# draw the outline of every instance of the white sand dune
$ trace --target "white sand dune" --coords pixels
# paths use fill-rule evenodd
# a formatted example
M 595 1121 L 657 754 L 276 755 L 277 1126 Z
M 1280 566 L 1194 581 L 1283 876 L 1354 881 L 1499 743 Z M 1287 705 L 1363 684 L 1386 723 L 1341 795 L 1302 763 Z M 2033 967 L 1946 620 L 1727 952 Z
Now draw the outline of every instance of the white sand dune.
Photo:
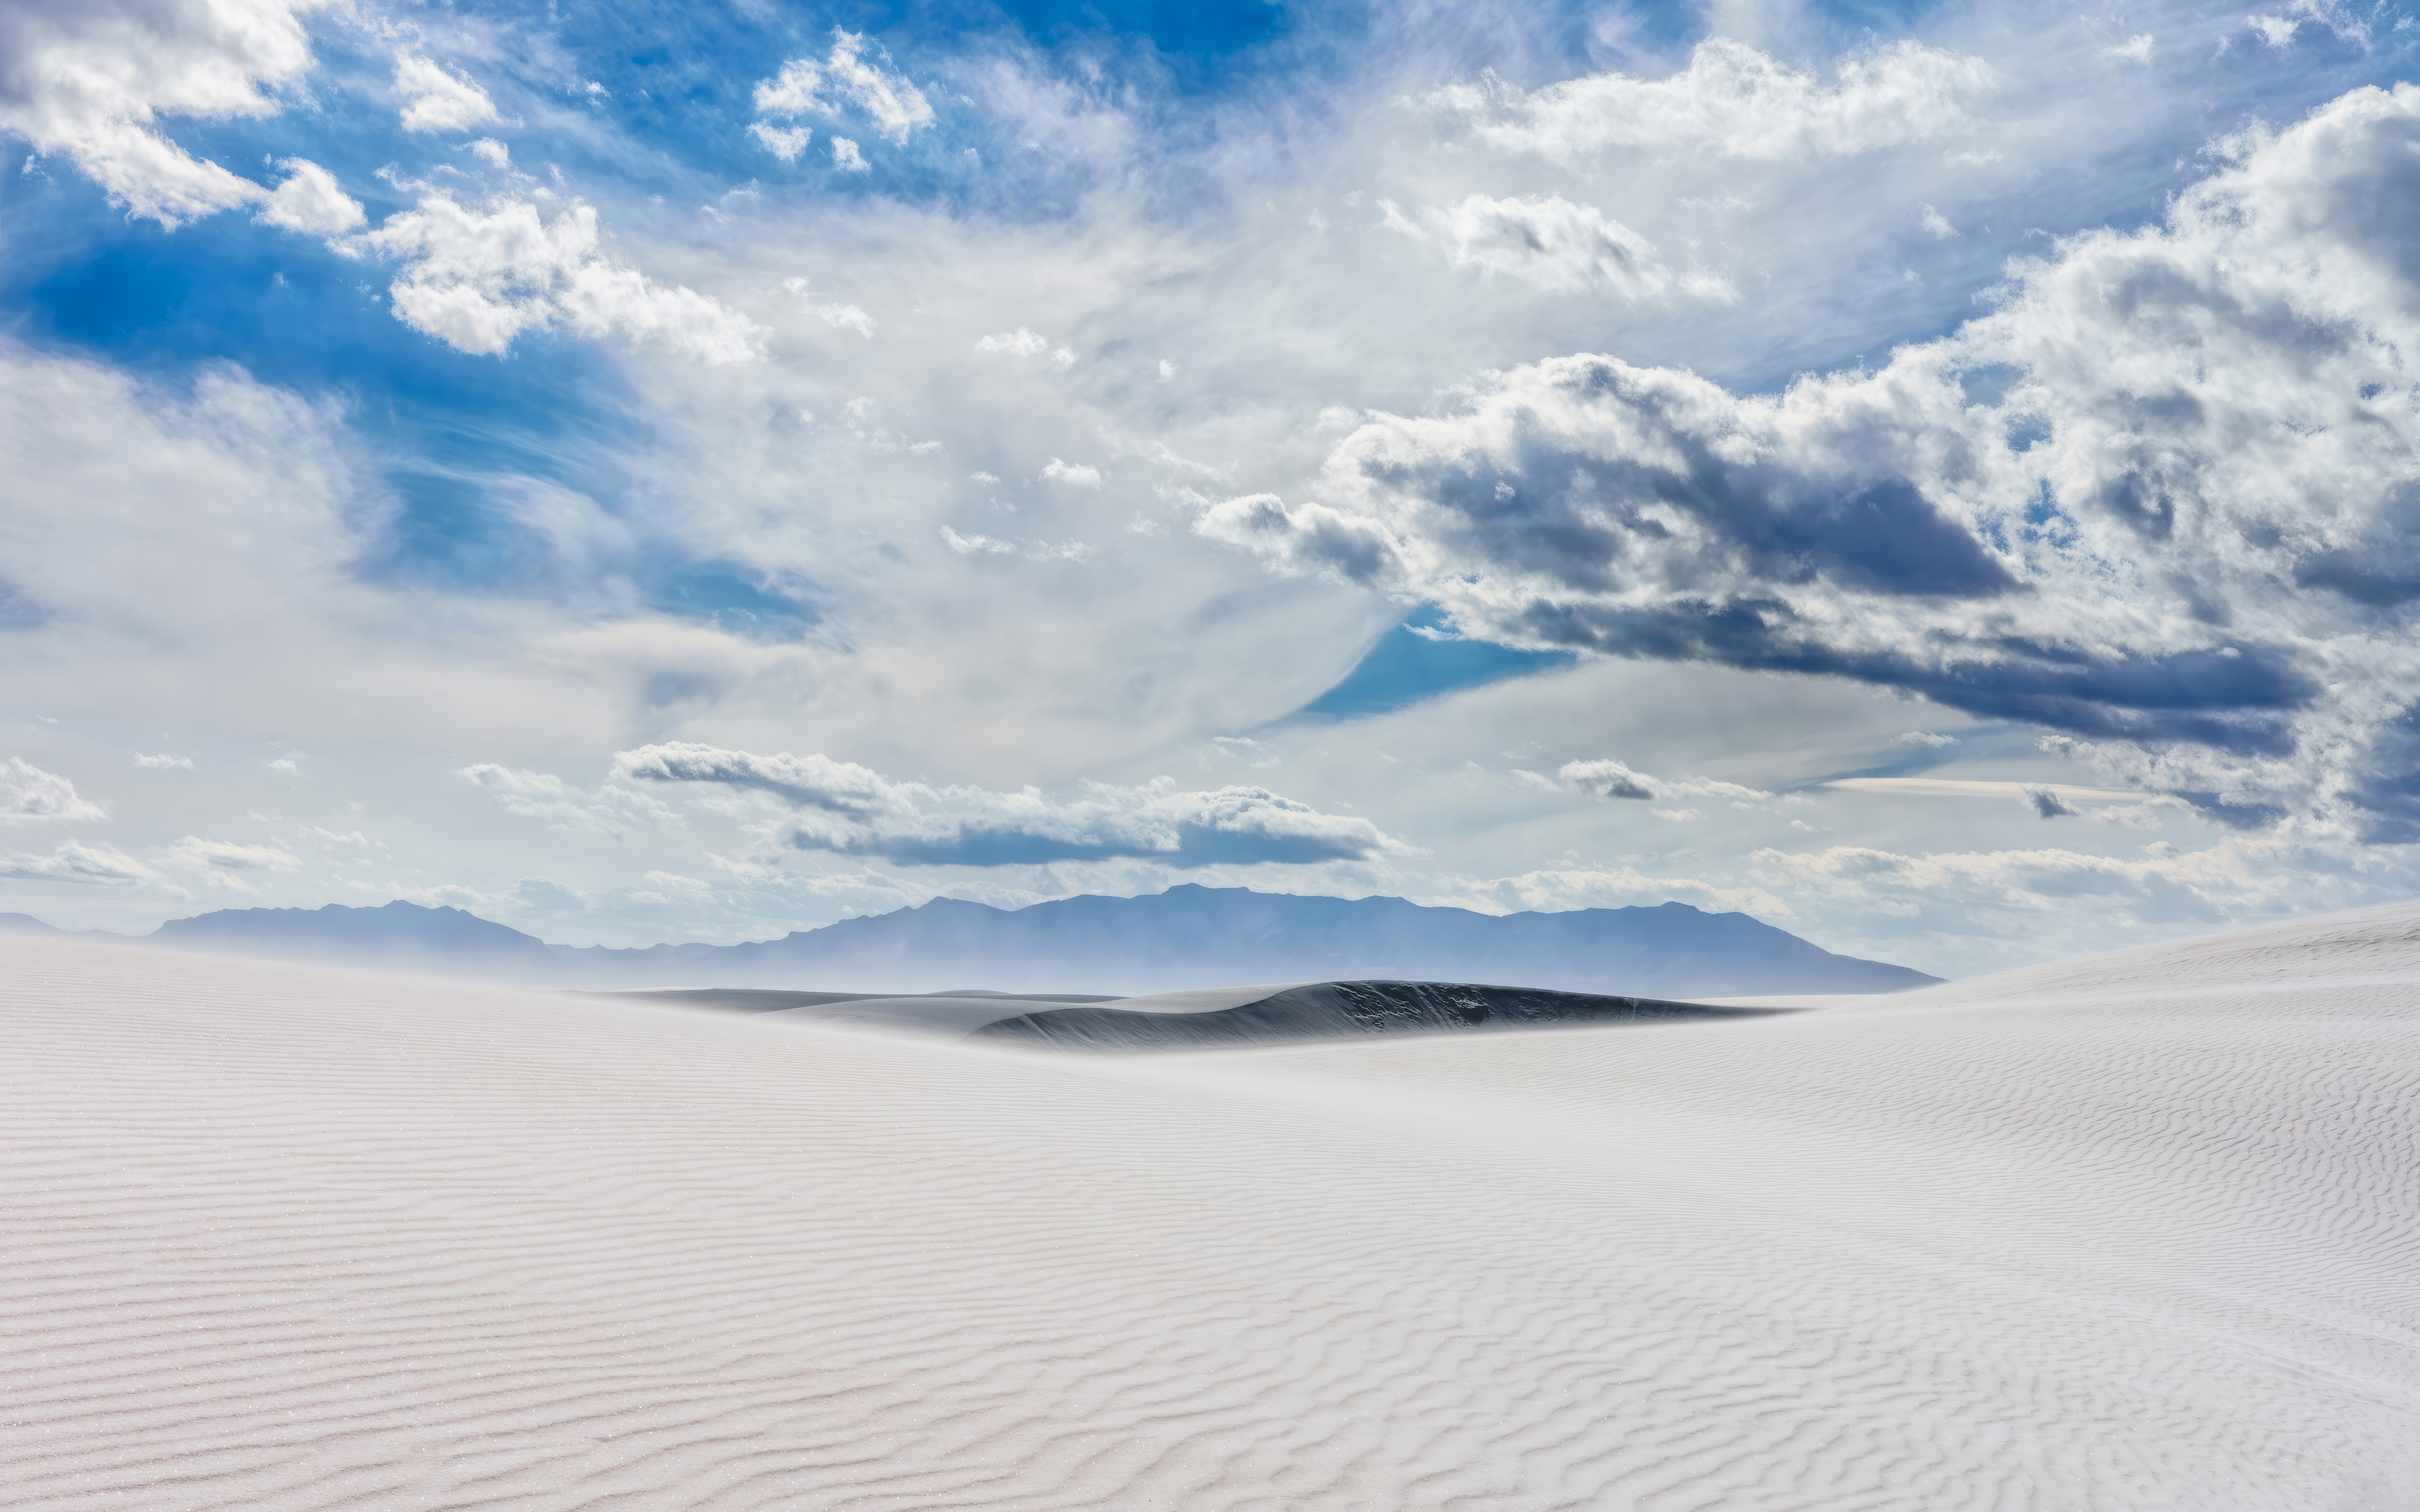
M 1 1500 L 13 1508 L 225 1508 L 1368 1509 L 2378 1509 L 2420 1508 L 2420 906 L 2158 948 L 1794 1016 L 1191 1055 L 1069 1059 L 652 1004 L 558 997 L 13 936 L 0 941 Z

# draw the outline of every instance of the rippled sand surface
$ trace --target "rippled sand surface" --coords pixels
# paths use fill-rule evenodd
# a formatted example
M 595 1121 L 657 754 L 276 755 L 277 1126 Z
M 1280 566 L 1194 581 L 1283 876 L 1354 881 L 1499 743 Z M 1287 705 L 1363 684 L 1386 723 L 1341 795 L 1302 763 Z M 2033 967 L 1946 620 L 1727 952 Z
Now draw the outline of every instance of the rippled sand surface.
M 10 1508 L 215 1508 L 1370 1509 L 2379 1509 L 2420 1508 L 2420 907 L 2400 907 L 2142 950 L 1783 1017 L 1145 1057 L 1069 1059 L 703 1011 L 23 938 L 0 939 L 0 1493 Z

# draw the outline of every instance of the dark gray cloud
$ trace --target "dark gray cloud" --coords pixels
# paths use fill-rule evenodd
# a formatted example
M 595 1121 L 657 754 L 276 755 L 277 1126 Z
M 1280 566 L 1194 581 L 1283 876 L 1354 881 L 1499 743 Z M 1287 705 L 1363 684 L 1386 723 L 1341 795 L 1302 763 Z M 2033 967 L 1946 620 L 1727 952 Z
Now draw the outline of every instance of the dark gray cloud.
M 2230 143 L 2226 165 L 2180 196 L 2163 225 L 2080 236 L 2014 270 L 1997 309 L 1943 340 L 1901 347 L 1883 369 L 1802 378 L 1776 395 L 1743 397 L 1687 372 L 1581 353 L 1490 376 L 1455 409 L 1429 417 L 1375 416 L 1336 448 L 1311 502 L 1254 495 L 1204 509 L 1200 532 L 1255 550 L 1282 571 L 1319 570 L 1444 606 L 1461 632 L 1507 643 L 1848 679 L 2059 733 L 2066 749 L 2238 825 L 2290 816 L 2379 839 L 2420 836 L 2420 759 L 2395 720 L 2412 706 L 2420 607 L 2420 392 L 2408 370 L 2420 328 L 2420 87 L 2350 93 L 2286 132 Z
M 2075 815 L 2079 811 L 2052 788 L 2045 786 L 2037 786 L 2024 789 L 2024 799 L 2039 816 L 2045 819 Z

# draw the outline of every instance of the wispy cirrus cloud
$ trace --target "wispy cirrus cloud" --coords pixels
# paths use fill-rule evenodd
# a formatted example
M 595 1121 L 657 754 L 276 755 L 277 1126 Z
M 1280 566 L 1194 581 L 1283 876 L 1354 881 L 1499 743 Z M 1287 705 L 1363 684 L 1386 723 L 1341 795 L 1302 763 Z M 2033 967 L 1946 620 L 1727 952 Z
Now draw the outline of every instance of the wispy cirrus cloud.
M 1721 157 L 1780 161 L 1849 157 L 1913 141 L 1931 141 L 1973 127 L 1978 110 L 2002 87 L 1997 73 L 1982 59 L 1907 40 L 1841 62 L 1830 83 L 1731 39 L 1713 38 L 1696 47 L 1686 69 L 1659 80 L 1609 71 L 1526 91 L 1493 78 L 1437 89 L 1427 98 L 1430 107 L 1497 150 L 1532 153 L 1567 164 L 1620 149 L 1699 151 Z
M 158 872 L 108 844 L 90 845 L 70 841 L 47 854 L 0 854 L 0 878 L 27 882 L 111 887 L 132 886 L 161 881 Z

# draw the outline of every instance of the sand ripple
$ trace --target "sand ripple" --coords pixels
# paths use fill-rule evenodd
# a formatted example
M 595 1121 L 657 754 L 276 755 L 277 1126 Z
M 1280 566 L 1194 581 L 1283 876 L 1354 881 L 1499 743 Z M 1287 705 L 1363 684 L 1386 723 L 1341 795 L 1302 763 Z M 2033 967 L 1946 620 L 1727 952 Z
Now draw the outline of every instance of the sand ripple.
M 240 1508 L 1362 1509 L 2407 1509 L 2420 1505 L 2420 909 L 2066 966 L 1791 1018 L 1079 1062 L 691 1011 L 29 940 L 0 941 L 0 1499 L 14 1508 Z

